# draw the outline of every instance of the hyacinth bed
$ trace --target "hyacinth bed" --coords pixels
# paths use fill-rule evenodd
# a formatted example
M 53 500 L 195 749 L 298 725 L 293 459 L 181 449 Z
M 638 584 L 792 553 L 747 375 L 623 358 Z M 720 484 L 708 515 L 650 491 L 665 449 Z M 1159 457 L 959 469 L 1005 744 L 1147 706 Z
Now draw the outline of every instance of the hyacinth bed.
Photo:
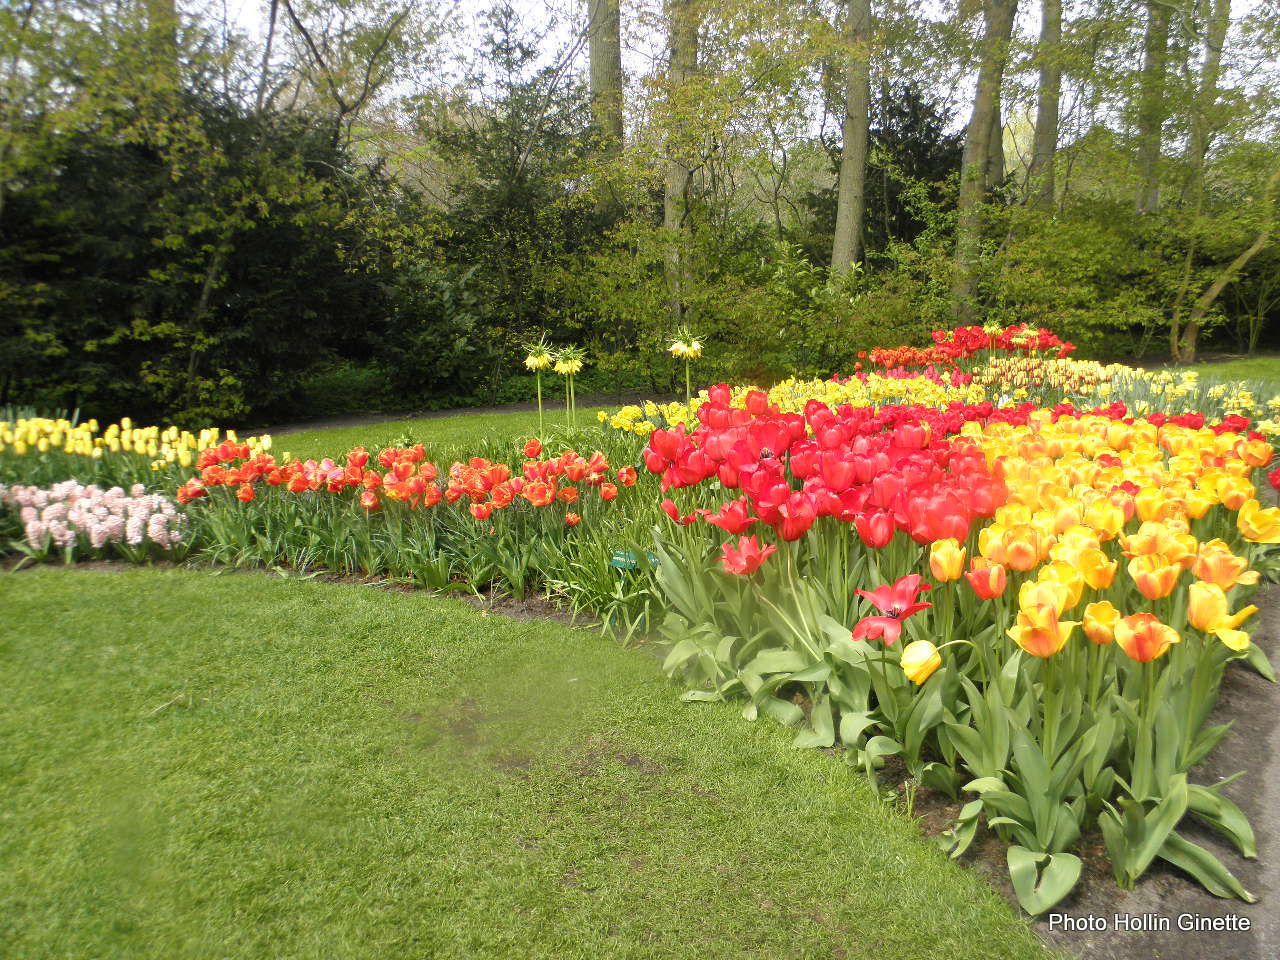
M 837 747 L 872 779 L 895 756 L 912 779 L 963 802 L 942 843 L 958 858 L 985 829 L 1007 842 L 1009 878 L 1023 908 L 1036 915 L 1058 903 L 1079 881 L 1081 837 L 1100 834 L 1118 884 L 1131 887 L 1158 858 L 1184 871 L 1218 896 L 1252 899 L 1228 868 L 1183 830 L 1194 819 L 1223 835 L 1244 858 L 1258 854 L 1250 824 L 1217 784 L 1197 783 L 1195 769 L 1229 731 L 1208 721 L 1226 670 L 1252 669 L 1273 680 L 1270 663 L 1250 638 L 1251 593 L 1272 569 L 1271 546 L 1280 542 L 1280 510 L 1265 504 L 1280 402 L 1244 385 L 1201 384 L 1195 376 L 1071 360 L 1071 346 L 1044 330 L 940 330 L 928 346 L 871 351 L 848 376 L 756 387 L 717 385 L 684 402 L 622 407 L 589 429 L 556 426 L 518 444 L 473 451 L 435 451 L 415 442 L 309 460 L 274 453 L 271 440 L 230 434 L 26 418 L 0 425 L 0 476 L 13 548 L 33 560 L 112 556 L 343 573 L 413 582 L 432 589 L 542 593 L 595 616 L 618 637 L 659 636 L 669 645 L 664 666 L 694 701 L 735 701 L 749 720 L 763 715 L 796 728 L 798 746 Z

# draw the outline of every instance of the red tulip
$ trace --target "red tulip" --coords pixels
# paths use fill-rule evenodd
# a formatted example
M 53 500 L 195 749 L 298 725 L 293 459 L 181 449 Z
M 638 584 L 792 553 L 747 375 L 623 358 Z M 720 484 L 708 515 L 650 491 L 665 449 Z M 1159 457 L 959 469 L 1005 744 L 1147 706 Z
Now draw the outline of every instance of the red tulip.
M 377 496 L 372 490 L 365 490 L 360 497 L 360 506 L 367 511 L 371 512 L 379 509 L 380 504 Z
M 816 519 L 816 511 L 811 498 L 803 492 L 793 492 L 778 510 L 778 517 L 774 524 L 775 529 L 784 540 L 790 542 L 798 539 L 811 528 Z
M 971 561 L 971 570 L 964 573 L 978 598 L 985 600 L 993 599 L 1003 594 L 1007 583 L 1007 571 L 1002 565 L 982 557 L 974 557 Z
M 578 513 L 569 512 L 565 514 L 564 520 L 565 525 L 571 528 L 577 526 L 581 521 L 581 517 Z
M 886 645 L 892 645 L 901 634 L 902 621 L 918 612 L 931 607 L 932 603 L 916 601 L 917 595 L 924 590 L 931 589 L 930 585 L 920 583 L 921 577 L 916 573 L 901 578 L 893 584 L 884 584 L 873 591 L 857 590 L 858 594 L 871 602 L 884 615 L 862 618 L 852 631 L 852 639 L 870 639 L 883 638 Z
M 637 474 L 635 468 L 629 465 L 620 468 L 617 473 L 618 481 L 622 486 L 631 487 L 635 485 L 637 481 Z
M 732 536 L 738 536 L 744 534 L 749 527 L 757 522 L 756 518 L 749 515 L 747 498 L 743 497 L 737 500 L 724 504 L 719 513 L 709 514 L 705 517 L 707 523 L 719 527 Z
M 612 483 L 605 482 L 600 484 L 599 489 L 599 494 L 602 501 L 611 501 L 617 498 L 618 494 L 618 487 Z
M 237 499 L 243 503 L 250 503 L 255 497 L 255 491 L 253 486 L 247 482 L 240 485 L 236 495 Z
M 892 516 L 883 510 L 869 513 L 861 513 L 855 516 L 854 521 L 859 536 L 865 545 L 874 548 L 882 548 L 891 542 L 896 531 L 896 526 Z
M 681 516 L 678 509 L 675 504 L 671 499 L 664 499 L 661 504 L 661 508 L 670 518 L 674 522 L 682 526 L 687 526 L 691 524 L 695 521 L 697 514 L 693 513 L 686 516 Z
M 524 444 L 523 449 L 524 456 L 528 459 L 534 459 L 541 456 L 543 449 L 541 442 L 536 438 L 531 438 Z
M 740 575 L 748 575 L 758 570 L 765 560 L 778 549 L 772 545 L 760 546 L 755 535 L 749 537 L 740 537 L 736 551 L 729 542 L 722 546 L 722 561 L 725 572 Z
M 357 446 L 347 455 L 347 465 L 349 469 L 356 470 L 360 470 L 364 468 L 369 460 L 369 453 L 363 446 Z
M 767 394 L 759 390 L 752 390 L 747 395 L 745 399 L 745 408 L 752 417 L 763 417 L 768 413 L 770 407 Z

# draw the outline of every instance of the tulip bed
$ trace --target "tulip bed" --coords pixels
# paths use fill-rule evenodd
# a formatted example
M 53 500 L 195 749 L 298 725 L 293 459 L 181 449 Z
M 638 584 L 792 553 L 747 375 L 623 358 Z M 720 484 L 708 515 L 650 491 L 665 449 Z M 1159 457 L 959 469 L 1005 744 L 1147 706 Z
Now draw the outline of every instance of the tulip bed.
M 468 452 L 406 441 L 306 460 L 273 453 L 270 437 L 89 424 L 31 418 L 0 424 L 0 470 L 9 536 L 32 559 L 119 555 L 135 560 L 187 555 L 199 562 L 388 578 L 440 590 L 497 590 L 520 599 L 536 589 L 594 616 L 619 637 L 658 633 L 670 644 L 665 669 L 685 682 L 689 701 L 737 701 L 748 719 L 764 715 L 798 728 L 797 745 L 838 747 L 871 777 L 894 755 L 914 781 L 966 801 L 943 841 L 958 858 L 984 828 L 1007 840 L 1011 883 L 1028 913 L 1045 912 L 1078 882 L 1080 837 L 1099 830 L 1119 884 L 1131 887 L 1158 857 L 1188 872 L 1218 896 L 1251 897 L 1224 865 L 1180 828 L 1191 817 L 1220 832 L 1247 858 L 1257 854 L 1250 824 L 1217 785 L 1194 783 L 1194 768 L 1228 732 L 1208 722 L 1225 670 L 1247 668 L 1275 678 L 1248 634 L 1249 593 L 1274 564 L 1267 547 L 1280 541 L 1280 511 L 1259 501 L 1257 473 L 1270 465 L 1280 397 L 1264 403 L 1245 385 L 1202 384 L 1193 376 L 1071 360 L 1071 346 L 1044 330 L 939 330 L 931 346 L 872 351 L 848 379 L 782 382 L 767 390 L 719 385 L 683 403 L 639 405 L 599 415 L 604 428 L 552 430 L 537 439 L 487 442 Z M 69 525 L 61 501 L 82 501 Z
M 1192 784 L 1187 776 L 1228 732 L 1207 724 L 1225 668 L 1239 660 L 1274 680 L 1269 663 L 1240 627 L 1257 608 L 1242 603 L 1280 534 L 1280 510 L 1258 502 L 1252 474 L 1272 461 L 1272 445 L 1234 418 L 1208 425 L 1201 414 L 1131 418 L 1122 404 L 1084 412 L 1067 405 L 838 408 L 813 400 L 802 414 L 784 413 L 760 391 L 738 406 L 729 387 L 716 387 L 697 412 L 698 427 L 653 431 L 644 452 L 647 468 L 660 476 L 670 523 L 659 530 L 657 584 L 670 611 L 660 629 L 671 645 L 665 668 L 689 682 L 688 700 L 741 700 L 748 719 L 763 714 L 800 727 L 798 745 L 842 747 L 871 774 L 887 755 L 898 755 L 916 781 L 968 800 L 946 839 L 953 856 L 965 851 L 982 822 L 1007 841 L 1011 884 L 1028 913 L 1041 913 L 1062 899 L 1080 878 L 1081 860 L 1071 852 L 1086 830 L 1100 829 L 1118 882 L 1131 887 L 1157 857 L 1184 869 L 1218 896 L 1251 897 L 1222 863 L 1177 830 L 1188 815 L 1221 832 L 1246 857 L 1257 855 L 1252 831 L 1238 808 L 1214 785 Z

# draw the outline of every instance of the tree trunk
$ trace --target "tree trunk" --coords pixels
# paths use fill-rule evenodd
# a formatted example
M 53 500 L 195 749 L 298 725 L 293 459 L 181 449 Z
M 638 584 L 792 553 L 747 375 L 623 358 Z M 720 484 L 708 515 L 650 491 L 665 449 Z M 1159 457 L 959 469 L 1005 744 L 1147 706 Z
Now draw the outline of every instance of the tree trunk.
M 833 242 L 831 270 L 833 274 L 850 269 L 862 257 L 862 236 L 865 202 L 865 175 L 869 125 L 871 12 L 869 0 L 848 0 L 846 32 L 849 49 L 847 66 L 846 109 L 842 132 L 842 149 L 838 183 L 837 208 Z
M 1001 95 L 997 90 L 995 98 L 995 104 L 991 114 L 988 138 L 987 159 L 985 179 L 985 194 L 990 194 L 1003 183 L 1005 176 L 1005 165 Z
M 974 311 L 975 271 L 980 248 L 982 217 L 981 205 L 987 181 L 991 155 L 992 128 L 999 111 L 999 92 L 1007 59 L 1017 0 L 984 0 L 984 34 L 981 46 L 981 58 L 972 111 L 964 142 L 957 216 L 957 233 L 953 290 L 953 308 L 957 319 L 963 322 L 972 318 Z
M 1222 53 L 1230 20 L 1231 0 L 1207 0 L 1201 5 L 1205 18 L 1205 45 L 1200 78 L 1191 113 L 1187 161 L 1196 180 L 1192 189 L 1203 189 L 1203 168 L 1214 126 L 1212 117 L 1218 98 L 1218 79 L 1220 74 Z
M 1062 0 L 1042 0 L 1042 21 L 1037 53 L 1039 64 L 1039 83 L 1032 159 L 1028 169 L 1029 199 L 1033 204 L 1044 209 L 1052 209 L 1055 198 L 1055 172 L 1054 167 L 1058 130 L 1062 75 L 1060 49 L 1062 30 Z
M 604 151 L 611 155 L 618 153 L 622 147 L 624 135 L 623 112 L 623 97 L 624 81 L 621 56 L 620 21 L 620 0 L 588 0 L 589 78 L 593 115 L 601 136 Z
M 1220 71 L 1222 51 L 1230 18 L 1230 0 L 1203 0 L 1200 6 L 1205 27 L 1204 51 L 1199 81 L 1190 109 L 1188 141 L 1186 159 L 1189 192 L 1194 199 L 1194 216 L 1197 220 L 1203 211 L 1205 193 L 1204 170 L 1212 129 L 1211 116 L 1218 97 L 1217 83 Z M 1195 302 L 1183 325 L 1180 308 L 1185 301 L 1185 289 L 1181 291 L 1171 319 L 1170 341 L 1173 359 L 1180 362 L 1194 362 L 1201 322 L 1220 289 L 1203 309 L 1198 309 L 1200 301 Z M 1191 263 L 1194 253 L 1194 246 L 1188 250 L 1184 284 L 1189 284 Z M 1235 271 L 1231 271 L 1221 285 L 1226 284 Z M 1244 264 L 1258 251 L 1254 250 L 1245 259 Z
M 678 321 L 683 312 L 682 295 L 687 264 L 682 256 L 682 243 L 692 166 L 690 139 L 692 126 L 680 94 L 696 72 L 698 61 L 698 18 L 695 0 L 668 0 L 669 39 L 668 95 L 672 104 L 670 123 L 672 128 L 667 131 L 668 153 L 664 190 L 663 224 L 667 232 L 667 275 L 669 287 L 669 303 L 672 319 Z
M 1166 117 L 1165 87 L 1166 83 L 1170 13 L 1169 7 L 1161 0 L 1147 0 L 1147 24 L 1144 39 L 1144 55 L 1140 85 L 1137 123 L 1138 127 L 1138 173 L 1139 183 L 1136 200 L 1136 208 L 1139 213 L 1152 212 L 1157 208 L 1159 201 L 1159 182 L 1163 124 Z

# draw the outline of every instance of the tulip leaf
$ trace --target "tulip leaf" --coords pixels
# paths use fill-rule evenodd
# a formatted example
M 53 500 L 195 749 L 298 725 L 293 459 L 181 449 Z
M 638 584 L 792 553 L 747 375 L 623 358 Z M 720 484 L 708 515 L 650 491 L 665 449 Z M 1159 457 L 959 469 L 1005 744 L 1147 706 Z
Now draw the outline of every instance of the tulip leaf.
M 1173 832 L 1166 839 L 1159 852 L 1161 858 L 1187 872 L 1203 885 L 1211 894 L 1225 899 L 1234 897 L 1249 903 L 1256 902 L 1256 897 L 1249 893 L 1221 862 L 1206 849 L 1185 839 Z
M 1244 659 L 1259 675 L 1272 682 L 1277 682 L 1277 676 L 1265 652 L 1255 643 L 1250 643 L 1245 651 Z
M 839 727 L 840 739 L 843 744 L 850 747 L 854 746 L 867 728 L 876 723 L 869 712 L 845 712 L 841 718 Z
M 798 705 L 769 695 L 760 704 L 760 708 L 780 723 L 788 726 L 795 725 L 803 721 L 804 717 L 803 712 Z
M 669 674 L 673 672 L 689 660 L 696 656 L 700 650 L 700 646 L 692 639 L 687 638 L 678 642 L 672 648 L 663 662 L 662 669 Z
M 1182 740 L 1182 732 L 1171 704 L 1165 701 L 1156 712 L 1153 746 L 1154 782 L 1156 786 L 1168 783 L 1176 768 Z
M 780 649 L 764 650 L 756 656 L 746 669 L 759 674 L 786 673 L 802 670 L 809 666 L 811 662 L 807 657 L 796 651 Z
M 688 691 L 680 697 L 683 702 L 716 702 L 724 700 L 723 694 L 718 690 L 711 691 L 705 690 L 696 689 Z
M 934 726 L 941 722 L 942 716 L 941 691 L 939 686 L 935 684 L 929 686 L 926 691 L 915 699 L 907 718 L 904 745 L 907 755 L 914 758 L 918 756 L 926 734 Z
M 1232 728 L 1233 722 L 1207 727 L 1199 732 L 1187 756 L 1183 758 L 1182 768 L 1189 769 L 1203 760 L 1222 740 Z
M 901 752 L 902 746 L 897 741 L 885 736 L 876 736 L 871 738 L 863 749 L 865 754 L 869 760 L 874 760 L 884 756 L 894 755 Z
M 986 754 L 983 741 L 978 732 L 971 727 L 958 723 L 947 723 L 948 733 L 967 766 L 979 776 L 992 776 L 1000 771 L 990 769 L 985 760 Z
M 939 844 L 951 859 L 955 859 L 962 855 L 971 844 L 975 836 L 982 807 L 982 800 L 974 800 L 965 804 L 955 822 L 937 838 Z
M 819 628 L 833 645 L 847 643 L 851 646 L 857 647 L 856 643 L 852 640 L 850 628 L 840 623 L 825 613 L 819 613 L 815 619 Z M 864 644 L 857 649 L 866 649 Z
M 1047 854 L 1033 852 L 1019 845 L 1013 845 L 1007 851 L 1007 861 L 1014 890 L 1023 909 L 1033 916 L 1045 912 L 1069 893 L 1079 879 L 1082 863 L 1078 857 L 1065 853 Z
M 957 799 L 959 791 L 959 775 L 953 767 L 941 762 L 930 762 L 923 767 L 921 779 L 923 784 L 943 792 L 953 800 Z
M 834 745 L 835 739 L 834 719 L 829 698 L 823 697 L 815 701 L 809 716 L 811 729 L 800 731 L 793 742 L 795 748 L 828 748 Z
M 995 776 L 987 776 L 975 779 L 964 785 L 963 789 L 968 792 L 973 792 L 984 793 L 994 790 L 1006 790 L 1006 785 L 1003 780 Z
M 823 663 L 817 663 L 807 668 L 794 673 L 790 679 L 797 682 L 817 682 L 826 681 L 830 676 L 832 672 L 832 668 L 829 664 Z
M 1141 837 L 1129 852 L 1127 868 L 1132 881 L 1142 875 L 1160 851 L 1167 838 L 1171 835 L 1186 812 L 1188 804 L 1188 793 L 1185 775 L 1179 774 L 1172 778 L 1167 795 L 1150 811 L 1134 819 L 1141 822 Z M 1141 813 L 1141 802 L 1135 800 L 1128 802 L 1135 805 L 1131 808 Z
M 1231 841 L 1245 858 L 1256 858 L 1257 854 L 1255 835 L 1246 817 L 1236 804 L 1228 798 L 1201 785 L 1188 785 L 1188 807 L 1189 811 Z

